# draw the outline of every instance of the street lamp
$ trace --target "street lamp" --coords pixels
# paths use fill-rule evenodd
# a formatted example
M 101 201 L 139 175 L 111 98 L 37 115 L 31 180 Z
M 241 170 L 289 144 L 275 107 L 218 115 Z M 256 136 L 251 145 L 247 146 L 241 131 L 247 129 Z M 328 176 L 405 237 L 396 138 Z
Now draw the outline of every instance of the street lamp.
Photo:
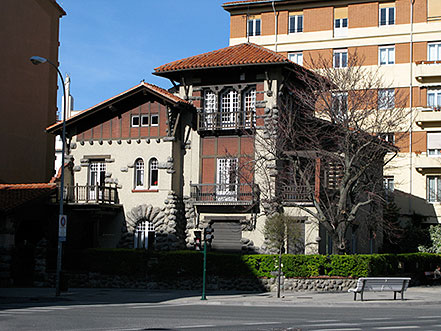
M 48 63 L 54 67 L 57 71 L 62 83 L 62 87 L 64 99 L 63 111 L 62 124 L 62 148 L 61 171 L 61 176 L 59 208 L 59 221 L 64 217 L 63 213 L 64 193 L 64 173 L 65 151 L 66 129 L 65 121 L 66 111 L 66 98 L 64 84 L 64 80 L 62 75 L 57 66 L 49 60 L 45 58 L 38 56 L 31 56 L 30 61 L 35 65 L 40 65 L 38 64 Z M 63 246 L 61 241 L 65 241 L 58 235 L 58 249 L 57 258 L 56 281 L 56 296 L 60 296 L 60 280 L 61 270 L 62 252 Z

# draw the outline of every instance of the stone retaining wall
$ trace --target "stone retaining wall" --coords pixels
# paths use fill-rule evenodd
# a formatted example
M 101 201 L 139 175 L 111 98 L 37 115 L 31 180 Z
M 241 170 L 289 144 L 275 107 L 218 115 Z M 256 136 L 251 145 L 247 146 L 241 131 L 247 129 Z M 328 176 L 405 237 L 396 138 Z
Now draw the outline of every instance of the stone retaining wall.
M 78 287 L 93 288 L 133 288 L 156 289 L 167 289 L 196 290 L 201 289 L 202 279 L 183 279 L 171 281 L 154 281 L 147 277 L 138 277 L 122 275 L 105 275 L 90 272 L 88 273 L 71 273 L 67 275 L 68 279 L 68 286 L 74 288 Z M 287 278 L 281 277 L 281 290 L 287 292 L 345 292 L 350 288 L 356 286 L 357 279 L 337 278 Z M 217 277 L 207 277 L 207 290 L 231 290 L 254 291 L 277 291 L 277 279 L 273 278 L 247 279 L 224 279 Z M 35 284 L 38 286 L 53 286 L 54 282 L 54 275 L 50 274 L 47 284 Z

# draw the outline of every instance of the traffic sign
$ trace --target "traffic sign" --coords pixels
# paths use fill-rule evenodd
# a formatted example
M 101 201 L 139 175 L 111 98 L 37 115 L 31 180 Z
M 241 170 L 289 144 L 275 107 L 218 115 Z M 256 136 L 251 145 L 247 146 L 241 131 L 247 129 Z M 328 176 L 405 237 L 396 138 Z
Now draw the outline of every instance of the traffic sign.
M 65 215 L 59 215 L 59 241 L 66 241 L 66 237 L 67 221 L 67 216 Z

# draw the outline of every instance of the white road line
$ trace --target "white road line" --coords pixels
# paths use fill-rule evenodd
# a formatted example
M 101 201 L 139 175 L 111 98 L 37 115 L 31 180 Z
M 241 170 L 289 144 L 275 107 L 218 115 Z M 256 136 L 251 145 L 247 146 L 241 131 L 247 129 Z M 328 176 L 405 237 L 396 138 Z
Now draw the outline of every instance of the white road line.
M 363 329 L 359 328 L 339 328 L 337 329 L 321 329 L 311 330 L 314 331 L 358 331 Z
M 328 323 L 324 324 L 309 324 L 306 326 L 311 327 L 329 327 L 338 327 L 343 326 L 341 327 L 348 326 L 357 326 L 360 324 L 356 323 Z
M 381 321 L 388 320 L 392 320 L 392 318 L 388 318 L 386 317 L 384 318 L 363 318 L 360 320 L 369 321 Z
M 406 329 L 419 329 L 422 327 L 418 326 L 392 326 L 388 327 L 378 327 L 373 329 L 380 330 L 390 330 L 399 329 L 397 330 Z
M 310 320 L 307 322 L 314 323 L 322 323 L 333 322 L 337 322 L 340 320 Z
M 128 307 L 126 308 L 133 309 L 138 309 L 149 308 L 166 307 L 170 307 L 183 306 L 187 304 L 149 304 L 151 305 L 147 305 L 135 306 Z
M 268 325 L 281 324 L 281 322 L 251 322 L 247 323 L 243 323 L 242 325 Z
M 217 325 L 211 325 L 205 324 L 207 325 L 198 325 L 188 326 L 184 326 L 174 327 L 177 329 L 195 328 L 201 328 L 210 327 L 214 327 Z
M 441 316 L 420 316 L 416 318 L 421 319 L 428 319 L 437 318 L 441 318 Z

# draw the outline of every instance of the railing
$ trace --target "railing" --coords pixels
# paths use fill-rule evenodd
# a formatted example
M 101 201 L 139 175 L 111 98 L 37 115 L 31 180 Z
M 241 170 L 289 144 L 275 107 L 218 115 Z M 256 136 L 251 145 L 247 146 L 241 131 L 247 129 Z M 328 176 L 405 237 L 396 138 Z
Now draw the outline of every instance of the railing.
M 80 185 L 70 186 L 64 186 L 64 198 L 65 202 L 78 204 L 85 203 L 108 204 L 118 204 L 119 202 L 118 194 L 116 186 L 112 186 L 88 185 Z
M 305 185 L 296 185 L 298 186 L 290 185 L 284 185 L 282 188 L 282 201 L 285 202 L 310 202 L 312 201 L 312 197 L 314 193 Z
M 249 129 L 255 126 L 255 113 L 253 112 L 235 111 L 237 112 L 206 112 L 198 113 L 198 130 L 226 130 Z
M 203 204 L 209 204 L 213 203 L 220 204 L 235 204 L 248 205 L 252 204 L 258 200 L 258 189 L 256 185 L 245 184 L 241 183 L 233 183 L 229 184 L 191 184 L 191 197 L 195 202 Z

